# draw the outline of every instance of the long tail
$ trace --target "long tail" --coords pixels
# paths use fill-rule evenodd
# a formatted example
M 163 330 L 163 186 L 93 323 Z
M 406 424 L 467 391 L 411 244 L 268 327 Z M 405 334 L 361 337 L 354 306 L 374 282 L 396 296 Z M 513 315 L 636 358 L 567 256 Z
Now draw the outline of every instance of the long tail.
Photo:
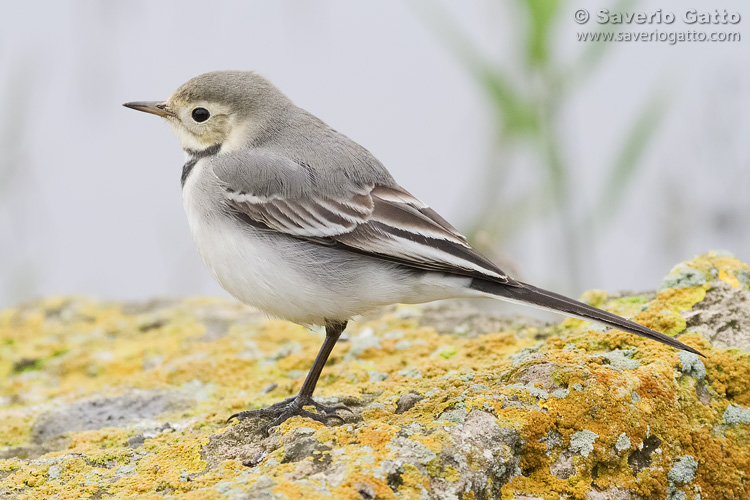
M 509 301 L 531 305 L 588 321 L 593 321 L 614 328 L 647 338 L 705 357 L 702 353 L 668 336 L 616 315 L 555 293 L 520 282 L 509 285 L 475 278 L 471 284 L 471 288 L 481 292 L 487 293 Z

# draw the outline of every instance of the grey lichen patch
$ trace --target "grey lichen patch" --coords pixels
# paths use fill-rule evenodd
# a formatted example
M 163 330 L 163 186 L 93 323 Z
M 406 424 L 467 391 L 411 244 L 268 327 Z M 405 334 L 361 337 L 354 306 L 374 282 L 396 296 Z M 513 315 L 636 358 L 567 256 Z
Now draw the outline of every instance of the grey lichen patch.
M 637 392 L 633 391 L 631 393 L 631 402 L 634 404 L 636 404 L 641 401 L 641 397 L 639 396 Z
M 583 392 L 584 388 L 584 386 L 580 383 L 575 383 L 571 386 L 575 391 L 579 392 Z
M 546 439 L 546 445 L 549 450 L 557 446 L 561 446 L 563 443 L 563 439 L 561 434 L 554 430 L 550 430 L 547 434 Z
M 695 377 L 696 379 L 701 380 L 706 377 L 706 368 L 698 355 L 685 351 L 679 351 L 679 359 L 682 366 L 681 371 L 683 375 Z
M 661 284 L 660 289 L 661 290 L 672 288 L 682 288 L 700 286 L 704 285 L 706 283 L 706 279 L 704 273 L 696 269 L 680 264 L 672 269 L 669 275 L 665 277 Z
M 483 384 L 471 384 L 468 390 L 472 392 L 483 392 L 489 390 L 489 387 Z
M 742 269 L 737 272 L 737 279 L 746 287 L 750 287 L 750 271 L 744 270 L 746 269 Z
M 668 473 L 668 478 L 672 483 L 684 484 L 692 481 L 698 466 L 698 464 L 694 457 L 690 455 L 686 455 L 679 458 Z
M 511 359 L 514 366 L 520 365 L 522 363 L 539 357 L 538 351 L 544 343 L 540 342 L 532 346 L 523 348 L 517 354 L 511 355 Z
M 293 354 L 296 354 L 302 351 L 303 348 L 301 343 L 297 342 L 289 342 L 279 347 L 269 358 L 275 361 L 285 358 Z
M 576 453 L 580 453 L 583 457 L 588 457 L 591 452 L 593 452 L 593 443 L 599 436 L 594 432 L 587 430 L 583 430 L 575 433 L 571 436 L 569 449 Z
M 631 441 L 629 437 L 624 432 L 619 435 L 617 440 L 615 444 L 615 447 L 619 453 L 631 447 Z
M 464 403 L 459 403 L 452 409 L 445 412 L 439 416 L 438 421 L 445 421 L 452 422 L 459 425 L 463 423 L 468 415 L 468 411 L 467 410 Z
M 602 333 L 606 332 L 608 329 L 608 327 L 604 325 L 597 323 L 590 323 L 590 326 L 587 326 L 587 329 L 593 331 L 597 332 Z
M 567 397 L 569 395 L 570 391 L 564 388 L 560 388 L 555 390 L 550 393 L 552 397 L 559 399 L 563 399 Z
M 380 337 L 376 336 L 372 328 L 363 328 L 358 335 L 352 337 L 350 340 L 351 347 L 344 357 L 345 360 L 351 360 L 358 357 L 370 348 L 381 349 Z
M 402 460 L 419 463 L 423 465 L 427 465 L 437 457 L 436 453 L 426 447 L 422 444 L 405 437 L 395 436 L 385 447 L 392 452 Z
M 726 249 L 716 249 L 712 251 L 712 255 L 718 257 L 727 257 L 734 258 L 735 254 L 731 251 Z
M 725 411 L 723 415 L 723 419 L 726 423 L 730 425 L 741 424 L 750 424 L 750 409 L 739 406 L 740 405 L 730 404 Z
M 408 369 L 403 369 L 398 371 L 398 374 L 402 376 L 402 377 L 411 378 L 416 378 L 421 379 L 422 375 L 421 371 L 415 368 L 412 368 Z
M 506 387 L 524 390 L 528 392 L 537 399 L 546 400 L 549 398 L 549 393 L 542 389 L 534 386 L 530 384 L 525 385 L 517 383 L 518 384 L 512 384 Z
M 396 350 L 407 350 L 411 347 L 412 343 L 409 340 L 403 339 L 396 342 L 395 346 L 394 346 Z
M 368 377 L 370 382 L 379 382 L 383 381 L 387 379 L 389 375 L 388 373 L 375 371 L 372 371 L 368 372 Z
M 542 400 L 547 400 L 549 397 L 549 393 L 543 389 L 531 386 L 526 386 L 526 388 L 532 396 Z
M 48 478 L 54 480 L 59 478 L 62 472 L 62 468 L 58 465 L 52 465 L 48 470 L 47 472 Z
M 383 339 L 394 340 L 402 339 L 404 336 L 404 331 L 402 330 L 392 330 L 386 332 L 382 335 Z
M 626 350 L 617 350 L 593 356 L 596 357 L 600 357 L 606 359 L 611 367 L 619 371 L 637 369 L 640 365 L 640 361 L 632 359 L 634 352 L 631 348 Z
M 687 497 L 685 493 L 679 490 L 677 490 L 674 484 L 670 484 L 667 489 L 667 500 L 687 500 Z

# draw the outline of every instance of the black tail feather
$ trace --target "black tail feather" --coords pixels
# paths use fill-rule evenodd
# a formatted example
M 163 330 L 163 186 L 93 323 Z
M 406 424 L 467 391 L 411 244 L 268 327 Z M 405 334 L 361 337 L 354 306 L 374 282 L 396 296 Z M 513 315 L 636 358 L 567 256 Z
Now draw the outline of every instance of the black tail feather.
M 673 338 L 616 315 L 553 292 L 548 291 L 519 281 L 517 286 L 493 282 L 476 278 L 472 280 L 471 288 L 515 302 L 519 302 L 551 310 L 582 319 L 599 323 L 663 343 L 667 345 L 705 357 L 702 353 L 680 342 Z

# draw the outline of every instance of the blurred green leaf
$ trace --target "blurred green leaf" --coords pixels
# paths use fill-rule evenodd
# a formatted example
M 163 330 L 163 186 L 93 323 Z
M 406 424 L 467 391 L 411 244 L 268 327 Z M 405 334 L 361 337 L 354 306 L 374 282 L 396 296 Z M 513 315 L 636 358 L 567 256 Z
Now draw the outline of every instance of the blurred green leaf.
M 568 72 L 569 78 L 567 84 L 574 85 L 579 81 L 587 76 L 603 59 L 604 55 L 613 48 L 616 44 L 601 41 L 583 43 L 582 51 L 580 56 L 572 66 Z M 634 10 L 638 0 L 618 0 L 608 9 L 613 12 L 626 12 Z M 597 25 L 596 29 L 591 29 L 585 30 L 594 33 L 599 33 L 612 30 L 612 25 L 593 23 L 585 26 Z
M 552 29 L 560 8 L 561 2 L 558 0 L 521 0 L 521 3 L 526 10 L 529 20 L 529 25 L 528 36 L 526 44 L 527 56 L 527 62 L 529 66 L 541 66 L 549 60 L 549 47 L 552 35 Z
M 563 159 L 558 142 L 553 131 L 548 127 L 543 127 L 543 131 L 538 138 L 540 149 L 545 157 L 545 161 L 541 163 L 548 176 L 544 181 L 548 189 L 548 192 L 552 194 L 558 207 L 565 204 L 567 196 L 567 168 Z
M 518 68 L 501 68 L 477 49 L 440 2 L 424 3 L 424 12 L 432 27 L 472 75 L 488 97 L 496 124 L 496 153 L 485 169 L 476 199 L 479 214 L 467 234 L 471 240 L 482 234 L 482 241 L 504 242 L 534 222 L 554 214 L 560 226 L 561 241 L 554 243 L 565 259 L 569 285 L 577 282 L 586 249 L 581 242 L 616 211 L 636 173 L 644 153 L 666 111 L 668 101 L 658 93 L 647 101 L 628 130 L 599 191 L 601 195 L 589 209 L 575 214 L 571 188 L 571 168 L 565 151 L 560 120 L 561 111 L 572 94 L 579 90 L 588 76 L 604 62 L 604 55 L 616 45 L 604 42 L 581 44 L 579 57 L 571 65 L 561 65 L 551 52 L 555 39 L 555 29 L 563 22 L 573 23 L 574 6 L 561 0 L 516 0 L 515 46 L 520 50 L 521 62 Z M 506 189 L 512 163 L 506 159 L 520 150 L 538 155 L 528 164 L 540 169 L 533 186 L 515 196 Z M 638 0 L 616 0 L 609 9 L 615 11 L 631 11 Z M 593 22 L 586 31 L 601 31 L 612 28 Z
M 510 80 L 501 69 L 486 59 L 457 25 L 450 14 L 441 2 L 431 2 L 427 4 L 418 2 L 411 4 L 418 9 L 448 47 L 475 78 L 492 101 L 494 114 L 499 125 L 500 133 L 516 134 L 535 130 L 538 121 L 533 108 L 525 100 L 518 89 L 514 87 Z
M 482 72 L 481 79 L 482 85 L 494 104 L 494 112 L 501 125 L 501 131 L 509 134 L 532 133 L 538 129 L 538 117 L 534 106 L 521 95 L 500 72 L 494 71 L 488 67 Z

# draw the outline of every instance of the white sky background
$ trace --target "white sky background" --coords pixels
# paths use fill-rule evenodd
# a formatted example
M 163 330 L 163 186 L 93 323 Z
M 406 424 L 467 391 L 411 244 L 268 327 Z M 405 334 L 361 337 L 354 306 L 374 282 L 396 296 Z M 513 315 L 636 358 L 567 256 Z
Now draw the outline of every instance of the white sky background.
M 0 307 L 43 295 L 76 293 L 115 299 L 146 299 L 158 296 L 224 294 L 198 260 L 183 214 L 179 178 L 184 157 L 168 126 L 157 118 L 120 107 L 126 101 L 165 99 L 178 85 L 201 72 L 218 69 L 254 69 L 268 77 L 297 103 L 370 149 L 392 172 L 399 182 L 461 228 L 475 216 L 473 193 L 492 151 L 492 117 L 482 91 L 431 28 L 425 14 L 431 4 L 399 1 L 156 2 L 114 1 L 4 2 L 0 7 L 0 211 Z M 729 250 L 750 261 L 750 101 L 749 97 L 750 9 L 738 0 L 710 4 L 741 13 L 740 25 L 698 28 L 742 32 L 740 43 L 620 43 L 610 49 L 601 65 L 564 106 L 565 154 L 573 161 L 578 208 L 590 202 L 625 129 L 654 88 L 666 88 L 673 102 L 615 219 L 597 241 L 580 281 L 583 288 L 653 290 L 673 264 L 713 248 Z M 481 50 L 511 72 L 517 61 L 512 33 L 516 11 L 513 2 L 466 1 L 446 3 L 449 11 Z M 577 294 L 564 280 L 555 240 L 556 227 L 552 221 L 532 225 L 504 248 L 526 281 Z M 601 8 L 601 2 L 575 1 L 565 3 L 554 52 L 561 60 L 572 60 L 583 47 L 575 38 L 574 10 Z M 534 171 L 523 153 L 515 159 L 513 182 L 521 185 Z M 689 7 L 678 1 L 642 2 L 637 10 L 665 9 L 679 14 Z M 679 24 L 646 29 L 682 29 Z

